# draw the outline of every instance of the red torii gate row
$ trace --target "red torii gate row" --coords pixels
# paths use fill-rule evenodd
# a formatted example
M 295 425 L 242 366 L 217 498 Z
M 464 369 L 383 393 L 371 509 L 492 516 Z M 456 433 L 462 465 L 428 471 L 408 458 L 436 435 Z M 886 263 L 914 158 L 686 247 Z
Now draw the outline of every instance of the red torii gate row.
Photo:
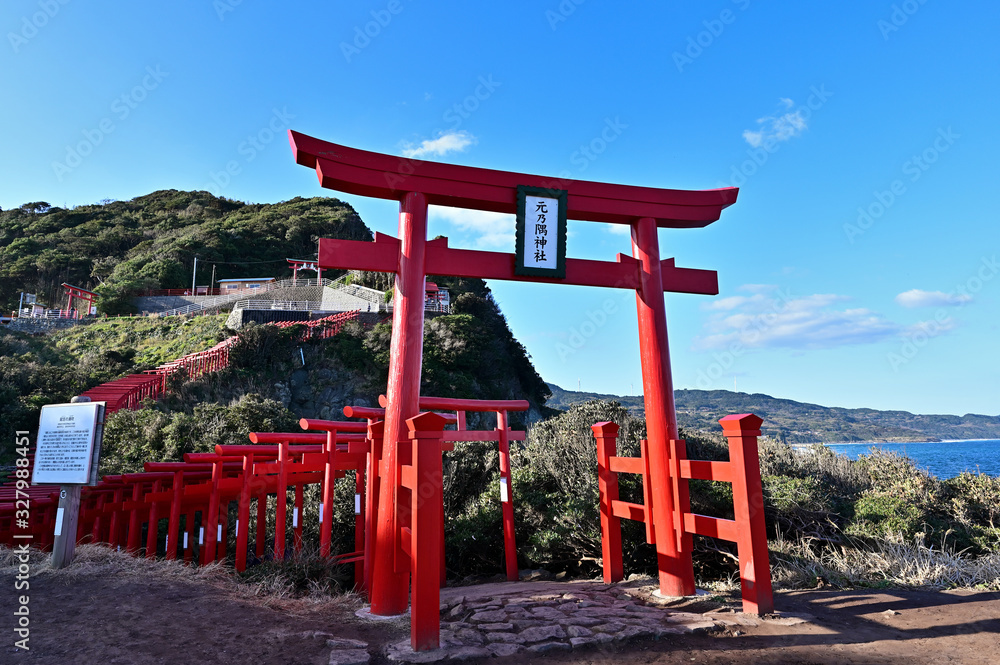
M 406 557 L 400 535 L 401 514 L 405 509 L 397 490 L 410 433 L 405 423 L 417 415 L 422 358 L 423 322 L 423 286 L 427 274 L 624 288 L 636 290 L 644 397 L 649 447 L 653 523 L 663 537 L 656 540 L 661 593 L 671 596 L 691 595 L 695 592 L 690 550 L 678 550 L 674 524 L 675 508 L 669 465 L 668 442 L 677 438 L 663 291 L 718 294 L 716 272 L 677 268 L 671 260 L 660 261 L 657 228 L 698 228 L 718 220 L 723 209 L 736 201 L 737 188 L 702 191 L 669 190 L 570 180 L 554 180 L 539 176 L 405 159 L 349 148 L 290 131 L 289 137 L 296 163 L 315 169 L 322 187 L 359 195 L 400 201 L 399 239 L 377 233 L 374 243 L 320 239 L 319 264 L 326 268 L 395 272 L 393 323 L 381 474 L 383 480 L 379 494 L 378 528 L 375 544 L 371 612 L 378 615 L 400 615 L 407 607 L 408 575 L 395 564 Z M 517 213 L 519 186 L 565 193 L 566 218 L 630 225 L 633 257 L 618 254 L 616 262 L 565 259 L 564 279 L 518 274 L 516 255 L 449 248 L 445 239 L 426 241 L 427 205 L 439 205 L 507 213 Z M 438 646 L 437 627 L 428 627 L 412 639 L 415 650 Z
M 323 499 L 319 508 L 321 556 L 330 558 L 334 482 L 350 471 L 355 471 L 355 550 L 331 557 L 334 563 L 354 563 L 356 584 L 362 589 L 368 589 L 365 561 L 375 529 L 366 521 L 367 506 L 376 504 L 377 476 L 366 476 L 366 470 L 378 465 L 371 462 L 372 432 L 377 430 L 380 443 L 382 408 L 345 407 L 348 417 L 367 418 L 368 422 L 302 419 L 300 427 L 322 432 L 250 433 L 251 445 L 219 445 L 213 453 L 187 453 L 183 462 L 146 462 L 144 472 L 104 476 L 98 486 L 83 488 L 77 541 L 104 542 L 138 555 L 145 525 L 145 557 L 156 557 L 161 520 L 167 520 L 166 540 L 162 548 L 166 559 L 174 560 L 182 547 L 185 562 L 192 562 L 196 523 L 200 565 L 226 559 L 229 539 L 229 504 L 237 502 L 235 567 L 242 572 L 247 566 L 251 500 L 257 499 L 255 556 L 261 560 L 266 554 L 268 496 L 275 496 L 274 557 L 284 559 L 288 513 L 287 489 L 295 488 L 292 522 L 293 548 L 299 552 L 303 546 L 304 486 L 319 483 Z M 454 413 L 433 415 L 439 424 L 455 424 L 460 429 L 436 435 L 447 450 L 457 441 L 498 441 L 505 475 L 509 477 L 508 441 L 524 439 L 524 433 L 507 429 L 507 411 L 528 409 L 524 400 L 455 400 L 427 397 L 420 400 L 426 408 L 459 409 Z M 52 486 L 29 487 L 25 479 L 18 488 L 28 492 L 35 504 L 30 525 L 17 531 L 31 533 L 40 547 L 51 547 L 57 495 Z M 0 488 L 0 505 L 9 500 L 11 511 L 0 509 L 0 542 L 13 544 L 14 488 Z M 504 529 L 509 576 L 517 574 L 513 534 L 513 514 L 509 491 L 504 499 Z M 465 430 L 465 411 L 496 411 L 499 427 L 491 431 Z M 443 514 L 439 516 L 440 545 L 443 549 Z M 445 581 L 442 565 L 439 583 Z

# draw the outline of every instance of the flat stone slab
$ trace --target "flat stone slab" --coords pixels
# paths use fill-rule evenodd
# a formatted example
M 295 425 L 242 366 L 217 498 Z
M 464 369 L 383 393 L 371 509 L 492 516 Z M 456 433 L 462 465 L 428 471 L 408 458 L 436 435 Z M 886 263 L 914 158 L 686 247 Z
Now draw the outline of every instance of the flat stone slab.
M 424 663 L 506 656 L 527 652 L 540 654 L 575 649 L 597 648 L 602 645 L 645 639 L 657 639 L 669 635 L 714 630 L 726 625 L 761 620 L 736 613 L 699 614 L 671 608 L 650 598 L 649 588 L 656 583 L 651 579 L 644 589 L 588 581 L 567 582 L 545 581 L 505 582 L 441 590 L 441 648 L 414 653 L 407 639 L 386 648 L 386 658 L 394 662 Z M 406 620 L 406 616 L 394 617 L 369 617 L 375 620 Z M 780 618 L 790 623 L 804 620 L 789 616 Z M 350 645 L 345 643 L 340 651 L 346 654 Z M 337 654 L 336 648 L 330 658 L 332 664 Z

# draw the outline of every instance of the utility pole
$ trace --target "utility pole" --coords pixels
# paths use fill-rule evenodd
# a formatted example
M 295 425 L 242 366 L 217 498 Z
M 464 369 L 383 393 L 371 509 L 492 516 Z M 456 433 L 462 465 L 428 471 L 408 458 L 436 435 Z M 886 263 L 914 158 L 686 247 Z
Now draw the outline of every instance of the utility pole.
M 196 285 L 195 287 L 198 258 L 196 255 L 194 258 L 194 265 L 193 269 L 192 280 L 191 295 L 195 295 L 196 291 Z
M 209 291 L 208 295 L 211 295 L 211 290 L 214 288 L 216 271 L 216 266 L 217 265 L 213 264 L 212 269 L 212 273 L 211 282 L 209 286 Z

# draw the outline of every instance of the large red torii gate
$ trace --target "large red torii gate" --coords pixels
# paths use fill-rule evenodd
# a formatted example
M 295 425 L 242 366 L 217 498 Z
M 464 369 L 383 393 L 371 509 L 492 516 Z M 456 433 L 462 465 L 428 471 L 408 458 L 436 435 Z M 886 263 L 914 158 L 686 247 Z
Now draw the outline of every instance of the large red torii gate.
M 663 291 L 717 295 L 718 285 L 716 272 L 675 267 L 673 259 L 660 260 L 657 228 L 701 228 L 719 219 L 722 210 L 736 201 L 738 188 L 698 191 L 674 190 L 569 180 L 408 159 L 344 147 L 289 130 L 289 138 L 297 164 L 316 169 L 322 187 L 353 194 L 400 201 L 399 239 L 376 232 L 375 242 L 320 239 L 318 260 L 321 267 L 395 273 L 392 339 L 381 464 L 382 472 L 370 600 L 373 615 L 401 615 L 407 608 L 408 572 L 396 563 L 405 558 L 398 539 L 396 490 L 400 464 L 410 439 L 406 422 L 417 414 L 422 360 L 424 280 L 427 274 L 622 288 L 636 290 L 643 383 L 649 450 L 651 490 L 661 593 L 671 596 L 691 595 L 695 591 L 690 552 L 678 551 L 672 518 L 674 509 L 668 460 L 668 441 L 677 438 Z M 517 212 L 519 186 L 566 192 L 566 218 L 630 225 L 633 257 L 618 254 L 614 262 L 566 258 L 564 279 L 517 274 L 515 254 L 448 248 L 447 239 L 426 240 L 427 206 L 438 205 L 506 213 Z

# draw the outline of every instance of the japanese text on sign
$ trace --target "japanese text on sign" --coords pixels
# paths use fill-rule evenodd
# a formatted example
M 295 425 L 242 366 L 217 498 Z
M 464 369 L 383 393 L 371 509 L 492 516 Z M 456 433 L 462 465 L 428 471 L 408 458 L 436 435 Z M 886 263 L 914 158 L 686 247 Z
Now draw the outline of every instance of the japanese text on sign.
M 557 199 L 532 196 L 525 196 L 525 229 L 524 262 L 525 267 L 549 269 L 556 269 L 558 255 L 556 246 L 558 229 L 557 224 L 559 203 Z

